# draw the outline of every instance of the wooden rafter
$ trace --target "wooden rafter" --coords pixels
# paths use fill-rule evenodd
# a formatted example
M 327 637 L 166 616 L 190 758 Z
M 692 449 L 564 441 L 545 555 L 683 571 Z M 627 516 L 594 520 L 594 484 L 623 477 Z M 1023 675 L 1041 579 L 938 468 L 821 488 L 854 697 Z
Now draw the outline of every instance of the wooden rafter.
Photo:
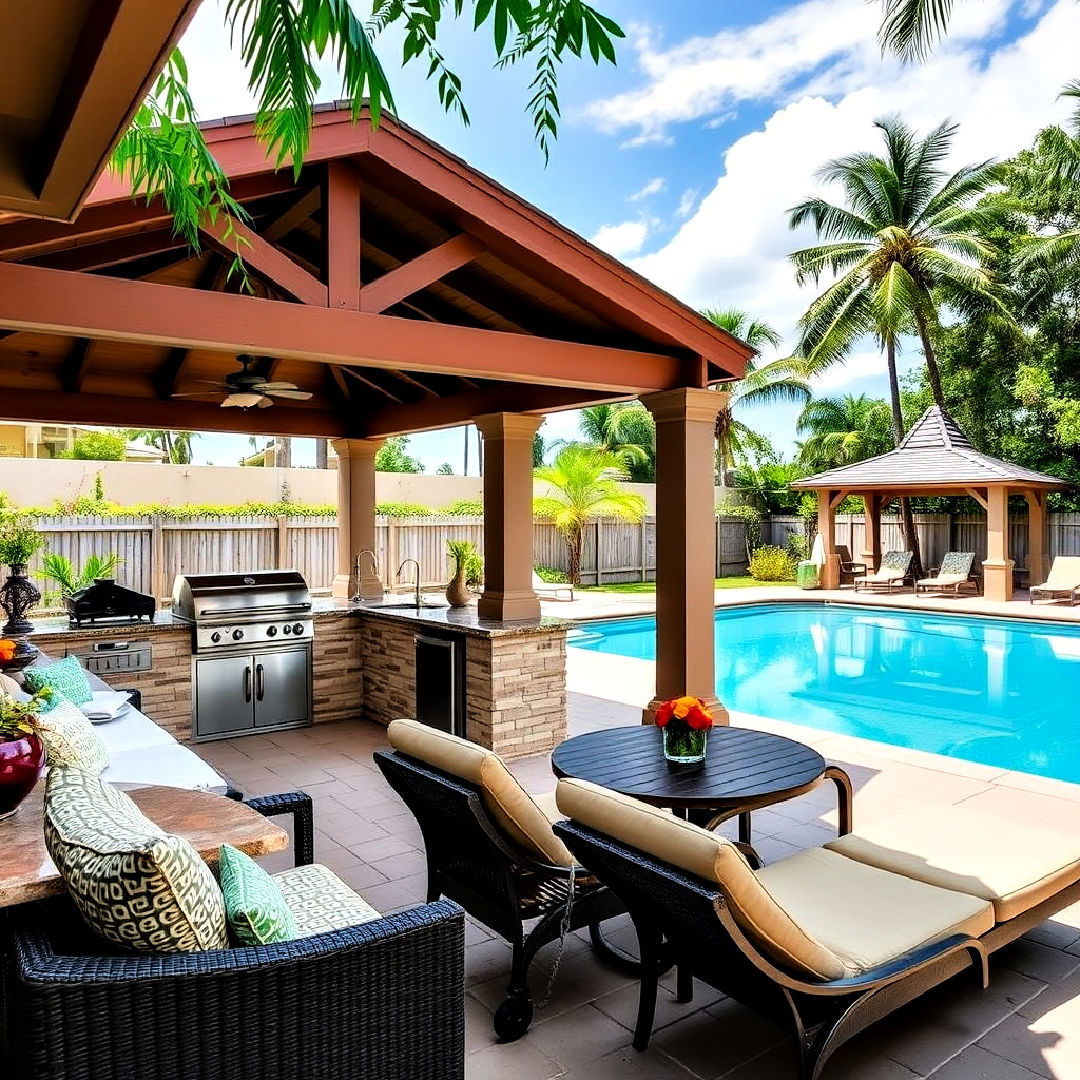
M 436 282 L 452 271 L 458 269 L 474 259 L 484 251 L 483 245 L 470 235 L 463 233 L 452 237 L 436 247 L 408 261 L 362 288 L 360 294 L 360 310 L 379 313 Z
M 90 367 L 94 342 L 84 338 L 79 338 L 75 343 L 70 353 L 63 362 L 60 373 L 61 388 L 68 393 L 78 393 L 83 390 Z
M 322 229 L 323 259 L 329 307 L 354 310 L 360 307 L 361 190 L 360 177 L 348 162 L 332 161 L 327 164 L 324 200 L 325 218 Z
M 163 364 L 153 377 L 155 391 L 159 399 L 166 400 L 171 398 L 175 391 L 190 352 L 186 347 L 175 347 L 170 349 Z M 195 284 L 195 288 L 216 291 L 224 286 L 229 272 L 229 263 L 212 252 L 207 255 L 205 264 Z
M 422 381 L 411 375 L 405 372 L 391 369 L 388 373 L 398 380 L 403 382 L 418 389 L 427 397 L 436 398 L 442 396 Z
M 339 366 L 331 365 L 328 369 L 332 381 L 344 402 L 349 403 L 352 399 L 352 392 L 347 380 L 343 372 L 346 370 Z
M 305 193 L 278 217 L 261 230 L 262 234 L 269 242 L 276 242 L 294 229 L 317 209 L 321 200 L 321 192 L 319 186 L 314 186 Z
M 350 367 L 340 368 L 349 376 L 368 388 L 375 391 L 381 395 L 397 404 L 406 404 L 405 400 L 375 381 L 367 375 L 362 374 Z

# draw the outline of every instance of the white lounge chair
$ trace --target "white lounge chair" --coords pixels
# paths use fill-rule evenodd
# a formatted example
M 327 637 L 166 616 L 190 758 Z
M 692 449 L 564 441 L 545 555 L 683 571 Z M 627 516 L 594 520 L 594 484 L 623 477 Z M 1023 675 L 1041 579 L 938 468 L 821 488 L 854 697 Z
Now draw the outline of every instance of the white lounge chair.
M 970 580 L 972 567 L 976 553 L 968 552 L 947 552 L 939 568 L 931 568 L 931 576 L 917 581 L 915 587 L 916 594 L 922 591 L 937 591 L 942 592 L 951 588 L 955 595 L 959 595 L 960 588 Z
M 1032 584 L 1029 589 L 1029 602 L 1033 603 L 1037 594 L 1053 599 L 1061 597 L 1068 597 L 1070 605 L 1074 605 L 1080 592 L 1080 556 L 1058 556 L 1054 559 L 1047 582 L 1038 585 Z
M 569 583 L 546 583 L 534 572 L 532 576 L 532 586 L 537 596 L 541 599 L 574 601 L 574 586 Z
M 879 569 L 874 573 L 855 579 L 854 584 L 855 590 L 883 587 L 891 593 L 893 585 L 901 585 L 908 579 L 912 557 L 912 552 L 890 551 L 883 555 Z

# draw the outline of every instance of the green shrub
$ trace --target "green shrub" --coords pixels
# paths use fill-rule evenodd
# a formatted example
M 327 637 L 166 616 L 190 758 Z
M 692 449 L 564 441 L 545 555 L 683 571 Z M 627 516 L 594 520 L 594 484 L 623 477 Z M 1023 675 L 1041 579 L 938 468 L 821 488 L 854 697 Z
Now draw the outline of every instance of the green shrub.
M 383 502 L 376 504 L 375 510 L 377 515 L 399 518 L 406 517 L 417 517 L 432 516 L 433 509 L 421 504 L 398 502 Z
M 535 566 L 534 571 L 539 578 L 546 584 L 563 584 L 568 582 L 568 578 L 566 574 L 563 570 L 555 568 L 543 566 Z
M 34 528 L 32 522 L 24 517 L 7 517 L 0 527 L 0 564 L 13 565 L 25 565 L 33 556 L 45 543 L 44 537 Z
M 455 564 L 453 569 L 455 573 L 458 563 L 464 568 L 465 584 L 471 588 L 477 588 L 483 583 L 484 571 L 483 559 L 472 542 L 467 540 L 447 540 L 448 551 Z
M 75 439 L 71 450 L 62 452 L 59 456 L 81 460 L 118 461 L 124 459 L 127 443 L 123 435 L 110 432 L 92 432 Z
M 793 532 L 788 535 L 786 543 L 788 552 L 796 562 L 807 560 L 810 554 L 810 540 L 805 532 Z
M 749 562 L 749 574 L 758 581 L 786 581 L 795 579 L 795 564 L 791 555 L 781 547 L 770 545 L 763 545 L 753 550 Z
M 483 502 L 479 500 L 467 499 L 458 499 L 441 508 L 439 514 L 450 516 L 469 516 L 482 517 L 484 512 Z

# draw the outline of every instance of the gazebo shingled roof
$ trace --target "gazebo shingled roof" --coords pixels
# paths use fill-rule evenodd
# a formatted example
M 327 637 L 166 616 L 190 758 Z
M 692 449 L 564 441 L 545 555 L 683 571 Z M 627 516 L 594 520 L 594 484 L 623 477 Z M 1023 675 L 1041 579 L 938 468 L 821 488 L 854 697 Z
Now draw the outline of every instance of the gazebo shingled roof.
M 949 487 L 973 485 L 1002 484 L 1059 488 L 1069 486 L 1061 480 L 981 453 L 976 449 L 954 420 L 935 405 L 930 407 L 910 430 L 898 448 L 884 454 L 796 481 L 791 486 L 804 489 L 837 488 L 885 488 L 896 486 L 905 488 L 944 485 Z

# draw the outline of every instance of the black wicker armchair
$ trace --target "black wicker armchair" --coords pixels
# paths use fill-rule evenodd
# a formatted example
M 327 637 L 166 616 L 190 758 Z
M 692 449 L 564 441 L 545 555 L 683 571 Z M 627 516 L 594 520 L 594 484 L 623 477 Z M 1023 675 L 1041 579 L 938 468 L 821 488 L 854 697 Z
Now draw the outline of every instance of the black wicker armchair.
M 637 959 L 626 956 L 605 943 L 599 924 L 625 911 L 618 896 L 583 872 L 572 877 L 567 867 L 544 863 L 510 842 L 489 813 L 477 787 L 398 752 L 377 751 L 374 755 L 378 767 L 415 816 L 424 837 L 428 871 L 428 901 L 445 895 L 456 901 L 473 917 L 506 939 L 514 948 L 507 997 L 495 1012 L 494 1029 L 503 1042 L 524 1036 L 532 1021 L 533 1007 L 528 980 L 528 967 L 541 947 L 560 938 L 563 931 L 589 927 L 595 952 L 608 963 L 638 973 Z M 531 920 L 539 920 L 527 934 L 523 925 Z M 572 906 L 566 919 L 572 889 Z

